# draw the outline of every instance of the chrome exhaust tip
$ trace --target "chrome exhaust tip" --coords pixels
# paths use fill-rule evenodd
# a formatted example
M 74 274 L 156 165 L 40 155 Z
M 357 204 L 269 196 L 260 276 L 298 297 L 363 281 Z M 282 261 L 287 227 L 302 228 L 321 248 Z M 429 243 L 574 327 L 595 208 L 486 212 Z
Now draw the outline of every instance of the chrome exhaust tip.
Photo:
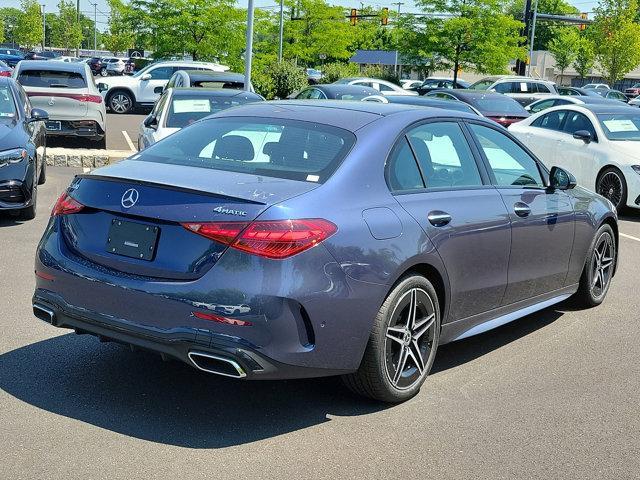
M 33 304 L 33 312 L 36 317 L 41 320 L 53 325 L 55 317 L 55 312 L 49 308 L 39 304 Z
M 235 361 L 231 359 L 203 352 L 192 351 L 188 353 L 189 359 L 196 368 L 205 372 L 233 378 L 242 378 L 246 377 L 246 373 L 240 365 Z

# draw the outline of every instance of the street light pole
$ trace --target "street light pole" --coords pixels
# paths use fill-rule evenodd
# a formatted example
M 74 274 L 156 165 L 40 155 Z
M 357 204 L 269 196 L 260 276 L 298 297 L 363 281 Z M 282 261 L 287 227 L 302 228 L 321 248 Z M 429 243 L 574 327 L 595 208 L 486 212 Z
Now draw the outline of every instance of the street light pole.
M 529 55 L 529 59 L 527 72 L 527 76 L 531 77 L 531 67 L 533 59 L 534 44 L 535 36 L 535 32 L 537 16 L 538 0 L 536 0 L 534 6 L 532 22 L 531 29 L 530 46 Z
M 79 25 L 80 23 L 80 0 L 77 0 L 76 3 L 76 24 Z M 79 47 L 77 44 L 76 49 L 76 57 L 79 57 Z
M 251 77 L 252 52 L 253 42 L 254 6 L 254 0 L 248 0 L 248 12 L 246 36 L 245 65 L 245 75 L 244 90 L 250 91 Z
M 94 7 L 94 56 L 97 56 L 97 3 L 91 3 Z
M 41 4 L 42 9 L 43 27 L 42 47 L 42 51 L 46 50 L 45 49 L 46 26 L 45 8 L 45 4 Z
M 279 42 L 278 61 L 280 62 L 282 61 L 283 51 L 283 29 L 284 15 L 283 4 L 284 0 L 280 0 L 280 12 L 279 35 Z
M 394 74 L 397 75 L 398 65 L 398 47 L 396 46 L 395 56 L 394 63 Z M 401 6 L 405 3 L 401 2 L 396 2 L 393 4 L 398 6 L 397 7 L 398 22 L 400 18 Z M 397 39 L 397 34 L 396 37 Z

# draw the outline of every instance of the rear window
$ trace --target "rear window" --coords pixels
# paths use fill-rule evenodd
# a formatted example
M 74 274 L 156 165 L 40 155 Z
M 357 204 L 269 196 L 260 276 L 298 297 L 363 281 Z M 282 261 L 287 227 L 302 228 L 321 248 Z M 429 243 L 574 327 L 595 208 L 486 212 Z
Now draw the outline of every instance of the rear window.
M 493 113 L 504 115 L 529 116 L 528 112 L 516 101 L 509 97 L 493 96 L 474 100 L 474 102 L 479 110 L 484 114 Z
M 18 82 L 22 85 L 26 87 L 55 88 L 86 88 L 87 85 L 81 73 L 76 72 L 45 70 L 24 70 L 19 73 Z
M 209 119 L 190 126 L 145 149 L 136 160 L 198 167 L 320 183 L 326 181 L 339 165 L 355 142 L 355 137 L 351 132 L 335 127 L 309 122 L 279 119 L 230 117 Z
M 182 128 L 195 122 L 207 116 L 232 107 L 259 100 L 253 96 L 240 95 L 232 97 L 221 96 L 217 97 L 195 96 L 188 96 L 177 96 L 172 99 L 167 116 L 166 127 L 173 128 Z
M 227 81 L 215 80 L 206 80 L 204 81 L 193 81 L 192 84 L 193 87 L 211 88 L 218 89 L 231 89 L 244 90 L 244 83 L 242 82 Z

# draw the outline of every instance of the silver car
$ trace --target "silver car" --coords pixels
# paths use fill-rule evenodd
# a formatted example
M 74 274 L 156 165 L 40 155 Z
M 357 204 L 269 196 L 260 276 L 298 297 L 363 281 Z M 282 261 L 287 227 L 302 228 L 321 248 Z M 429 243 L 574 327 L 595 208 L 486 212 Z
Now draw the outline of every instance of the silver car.
M 50 116 L 46 123 L 47 136 L 83 137 L 93 141 L 95 148 L 106 148 L 106 111 L 105 104 L 94 82 L 89 66 L 84 63 L 75 63 L 40 61 L 20 61 L 14 70 L 13 77 L 21 84 L 28 95 L 33 107 L 46 110 Z

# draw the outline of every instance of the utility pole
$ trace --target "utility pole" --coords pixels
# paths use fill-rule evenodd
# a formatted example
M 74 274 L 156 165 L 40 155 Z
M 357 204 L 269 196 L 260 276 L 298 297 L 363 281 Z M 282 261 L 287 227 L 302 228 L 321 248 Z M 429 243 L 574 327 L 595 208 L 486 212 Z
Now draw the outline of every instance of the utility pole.
M 280 0 L 280 9 L 279 32 L 279 45 L 278 58 L 278 62 L 282 62 L 283 52 L 283 38 L 284 16 L 284 10 L 283 8 L 284 0 Z
M 521 32 L 521 37 L 525 37 L 525 40 L 529 35 L 529 29 L 531 17 L 531 8 L 532 0 L 525 0 L 523 15 L 524 26 Z M 516 74 L 523 76 L 525 75 L 526 67 L 526 63 L 518 59 L 515 66 Z M 519 45 L 521 46 L 526 46 L 526 40 Z
M 41 8 L 42 13 L 43 23 L 43 28 L 42 47 L 42 51 L 45 51 L 45 45 L 46 29 L 46 25 L 45 8 L 45 4 L 41 4 L 42 10 Z
M 97 3 L 91 3 L 94 7 L 94 56 L 97 56 Z
M 79 27 L 80 23 L 80 0 L 77 0 L 76 3 L 76 23 Z M 76 49 L 76 57 L 79 57 L 79 47 L 77 44 Z
M 252 57 L 253 37 L 254 11 L 254 0 L 248 0 L 248 12 L 246 36 L 245 63 L 245 73 L 244 90 L 249 92 L 251 81 L 251 71 Z
M 398 64 L 398 54 L 397 45 L 396 47 L 394 65 L 394 74 L 396 74 L 397 76 Z M 397 5 L 397 11 L 398 19 L 399 21 L 401 10 L 401 6 L 405 4 L 402 2 L 394 2 L 393 5 Z
M 538 0 L 535 0 L 535 3 L 533 12 L 533 16 L 531 26 L 530 46 L 529 55 L 529 59 L 527 72 L 527 76 L 531 76 L 531 66 L 533 59 L 535 32 L 537 16 Z

